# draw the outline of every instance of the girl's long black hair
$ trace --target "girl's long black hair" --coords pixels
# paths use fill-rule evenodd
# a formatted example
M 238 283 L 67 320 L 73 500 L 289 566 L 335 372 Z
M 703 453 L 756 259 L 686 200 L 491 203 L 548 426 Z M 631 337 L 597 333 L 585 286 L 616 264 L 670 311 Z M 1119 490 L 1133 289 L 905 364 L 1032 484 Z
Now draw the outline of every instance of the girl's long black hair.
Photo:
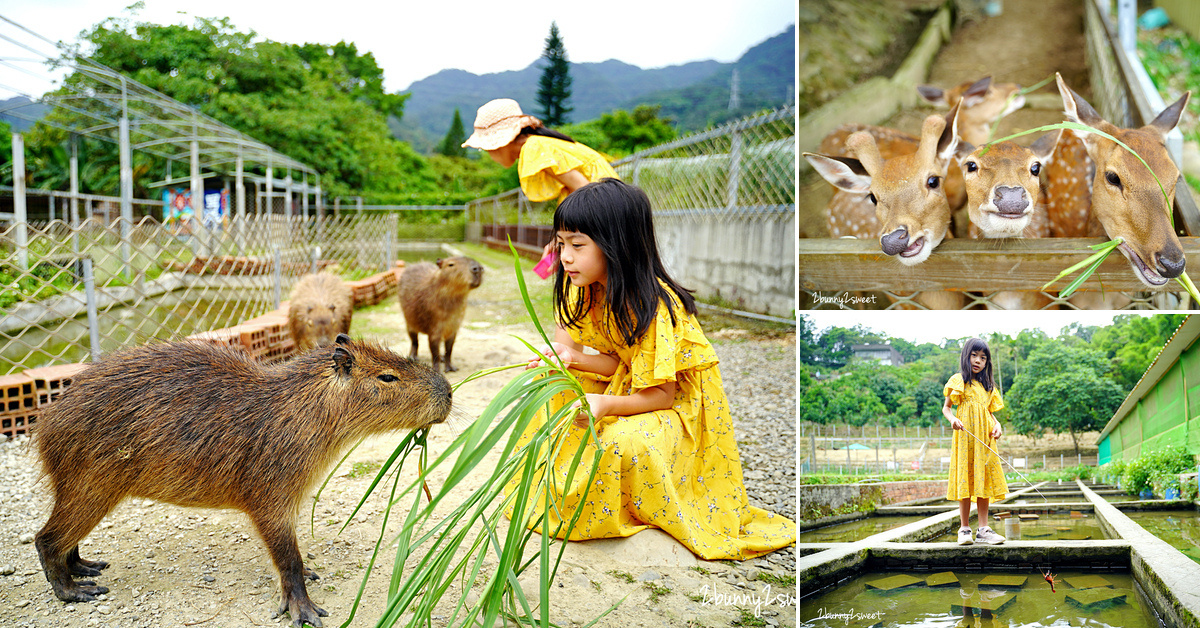
M 964 389 L 970 386 L 972 381 L 977 381 L 990 393 L 995 387 L 993 376 L 992 361 L 990 350 L 986 342 L 980 338 L 969 338 L 964 345 L 960 357 L 961 374 L 964 384 Z M 978 374 L 974 373 L 970 364 L 970 354 L 976 351 L 982 351 L 986 358 L 987 364 Z
M 574 139 L 560 132 L 548 128 L 539 123 L 535 126 L 528 126 L 522 127 L 518 135 L 534 135 L 550 137 L 570 142 L 575 143 Z
M 556 237 L 559 232 L 580 232 L 591 238 L 603 253 L 607 266 L 607 283 L 603 298 L 617 333 L 627 345 L 636 344 L 646 333 L 660 303 L 667 304 L 673 325 L 677 324 L 671 301 L 676 298 L 688 314 L 696 314 L 695 302 L 691 292 L 674 281 L 667 273 L 658 254 L 649 199 L 641 189 L 612 178 L 605 178 L 576 189 L 559 205 L 554 214 L 553 227 Z M 570 283 L 560 264 L 555 277 L 554 294 L 556 317 L 566 327 L 577 327 L 593 306 L 594 290 L 585 290 L 583 298 L 571 303 L 568 297 Z

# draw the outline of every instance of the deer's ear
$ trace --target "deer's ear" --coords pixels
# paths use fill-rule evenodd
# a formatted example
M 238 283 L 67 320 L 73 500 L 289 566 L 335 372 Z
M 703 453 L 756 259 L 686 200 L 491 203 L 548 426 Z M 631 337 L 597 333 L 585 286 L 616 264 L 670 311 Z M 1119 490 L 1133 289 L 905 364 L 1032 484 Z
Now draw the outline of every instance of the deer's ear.
M 1176 127 L 1184 110 L 1190 98 L 1190 91 L 1179 98 L 1177 101 L 1166 108 L 1149 124 L 1164 135 Z
M 972 153 L 976 150 L 977 147 L 965 141 L 959 141 L 957 145 L 953 156 L 954 160 L 960 164 Z
M 871 178 L 858 159 L 847 157 L 837 157 L 811 153 L 803 153 L 803 155 L 823 178 L 831 184 L 844 191 L 856 193 L 865 193 L 869 191 Z
M 936 155 L 939 160 L 947 162 L 954 157 L 959 140 L 957 130 L 957 123 L 959 110 L 962 106 L 962 100 L 949 110 L 951 111 L 946 115 L 946 123 L 938 140 Z
M 934 104 L 941 104 L 945 103 L 945 92 L 940 88 L 930 85 L 918 85 L 917 89 L 921 97 L 928 102 Z
M 1045 165 L 1049 164 L 1055 149 L 1061 137 L 1062 129 L 1047 133 L 1038 138 L 1030 147 L 1031 152 Z
M 971 107 L 977 105 L 984 100 L 991 84 L 991 76 L 986 76 L 972 84 L 964 93 L 960 101 L 964 107 Z

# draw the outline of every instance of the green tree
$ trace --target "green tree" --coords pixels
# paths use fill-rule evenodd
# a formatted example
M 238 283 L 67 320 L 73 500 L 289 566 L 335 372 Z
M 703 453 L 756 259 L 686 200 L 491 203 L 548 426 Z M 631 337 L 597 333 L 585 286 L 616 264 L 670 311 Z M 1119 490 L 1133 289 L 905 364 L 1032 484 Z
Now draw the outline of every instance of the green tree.
M 1163 314 L 1146 317 L 1134 315 L 1120 315 L 1115 317 L 1113 325 L 1102 328 L 1093 335 L 1091 345 L 1110 360 L 1109 373 L 1125 392 L 1132 390 L 1168 340 L 1185 318 L 1186 314 Z
M 313 72 L 337 86 L 339 90 L 358 100 L 364 101 L 385 116 L 395 117 L 399 121 L 403 116 L 404 104 L 410 94 L 387 93 L 383 87 L 384 72 L 378 65 L 372 53 L 359 54 L 355 44 L 343 41 L 331 46 L 309 43 L 294 46 L 295 50 Z
M 459 109 L 455 108 L 454 115 L 450 127 L 438 150 L 440 154 L 450 157 L 466 157 L 466 150 L 461 144 L 466 141 L 466 135 Z
M 858 426 L 878 421 L 890 413 L 871 388 L 869 379 L 864 372 L 854 372 L 840 377 L 827 383 L 828 401 L 824 411 L 826 422 L 845 423 Z
M 600 151 L 617 156 L 625 156 L 675 139 L 677 135 L 670 121 L 659 117 L 659 106 L 639 105 L 632 111 L 618 110 L 602 114 L 600 118 L 585 122 L 566 126 L 560 130 L 577 140 Z
M 567 105 L 572 93 L 571 87 L 572 82 L 567 54 L 556 23 L 552 22 L 542 57 L 548 62 L 541 75 L 536 100 L 540 108 L 539 115 L 547 126 L 554 127 L 561 126 L 569 122 L 569 115 L 573 108 Z
M 1068 432 L 1071 437 L 1079 454 L 1078 433 L 1100 429 L 1120 405 L 1125 395 L 1118 384 L 1106 376 L 1109 361 L 1100 352 L 1085 346 L 1070 346 L 1064 343 L 1048 343 L 1033 353 L 1014 383 L 1005 401 L 1011 412 L 1012 427 L 1020 434 L 1040 434 L 1047 428 L 1057 433 Z

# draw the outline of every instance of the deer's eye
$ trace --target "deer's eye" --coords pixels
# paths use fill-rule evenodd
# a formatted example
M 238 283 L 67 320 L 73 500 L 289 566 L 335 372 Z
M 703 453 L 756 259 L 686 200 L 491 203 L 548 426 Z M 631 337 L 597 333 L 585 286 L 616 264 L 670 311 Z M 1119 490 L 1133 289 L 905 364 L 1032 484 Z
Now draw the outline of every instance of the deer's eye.
M 1120 178 L 1116 173 L 1110 171 L 1107 172 L 1105 177 L 1107 182 L 1111 185 L 1120 188 L 1122 184 Z
M 872 193 L 868 193 L 867 198 L 873 205 L 877 205 L 877 200 L 874 194 Z
M 927 180 L 927 188 L 934 189 L 938 188 L 939 182 L 940 177 L 934 176 L 930 176 Z
M 978 165 L 975 161 L 970 161 L 966 163 L 966 168 L 967 172 L 975 173 L 978 169 Z
M 1039 176 L 1041 169 L 1041 164 L 1038 162 L 1034 162 L 1030 168 L 1030 172 L 1032 176 Z

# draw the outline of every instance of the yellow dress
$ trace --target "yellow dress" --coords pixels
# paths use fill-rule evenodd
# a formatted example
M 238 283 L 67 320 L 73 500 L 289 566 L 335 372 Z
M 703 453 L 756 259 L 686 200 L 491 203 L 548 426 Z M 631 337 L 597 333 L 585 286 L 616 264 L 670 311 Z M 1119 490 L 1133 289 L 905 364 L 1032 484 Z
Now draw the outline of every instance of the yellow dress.
M 581 499 L 588 468 L 581 464 L 571 485 L 564 485 L 571 460 L 587 430 L 567 425 L 569 432 L 553 465 L 555 498 L 562 506 L 563 516 L 569 519 L 575 508 L 584 509 L 568 540 L 626 537 L 651 527 L 662 529 L 703 559 L 747 559 L 791 545 L 796 539 L 796 524 L 788 518 L 748 505 L 729 406 L 723 391 L 717 356 L 694 318 L 676 304 L 675 315 L 679 327 L 673 327 L 666 305 L 660 304 L 656 317 L 640 343 L 629 347 L 605 334 L 597 306 L 570 335 L 577 343 L 620 357 L 617 369 L 610 378 L 575 372 L 586 392 L 626 396 L 648 387 L 676 381 L 674 408 L 624 417 L 608 416 L 597 421 L 596 428 L 603 450 L 595 479 L 581 507 Z M 546 420 L 540 412 L 521 438 L 522 446 Z M 590 462 L 596 447 L 588 444 L 582 459 Z M 538 498 L 530 507 L 540 514 L 543 502 Z M 552 508 L 550 530 L 560 522 Z
M 576 169 L 591 183 L 606 177 L 619 178 L 604 156 L 584 144 L 544 136 L 530 135 L 521 149 L 518 164 L 518 172 L 521 188 L 531 201 L 538 202 L 565 198 L 569 191 L 552 175 L 560 175 Z
M 1003 474 L 1002 463 L 997 456 L 977 440 L 954 429 L 951 448 L 950 465 L 947 500 L 956 500 L 982 498 L 992 500 L 1003 499 L 1007 493 L 1007 485 Z M 995 439 L 991 437 L 992 423 L 989 415 L 1005 407 L 997 387 L 988 393 L 980 383 L 974 382 L 964 390 L 964 383 L 961 374 L 954 374 L 945 385 L 944 394 L 956 408 L 955 416 L 964 424 L 964 428 L 980 438 L 992 449 L 997 449 Z

